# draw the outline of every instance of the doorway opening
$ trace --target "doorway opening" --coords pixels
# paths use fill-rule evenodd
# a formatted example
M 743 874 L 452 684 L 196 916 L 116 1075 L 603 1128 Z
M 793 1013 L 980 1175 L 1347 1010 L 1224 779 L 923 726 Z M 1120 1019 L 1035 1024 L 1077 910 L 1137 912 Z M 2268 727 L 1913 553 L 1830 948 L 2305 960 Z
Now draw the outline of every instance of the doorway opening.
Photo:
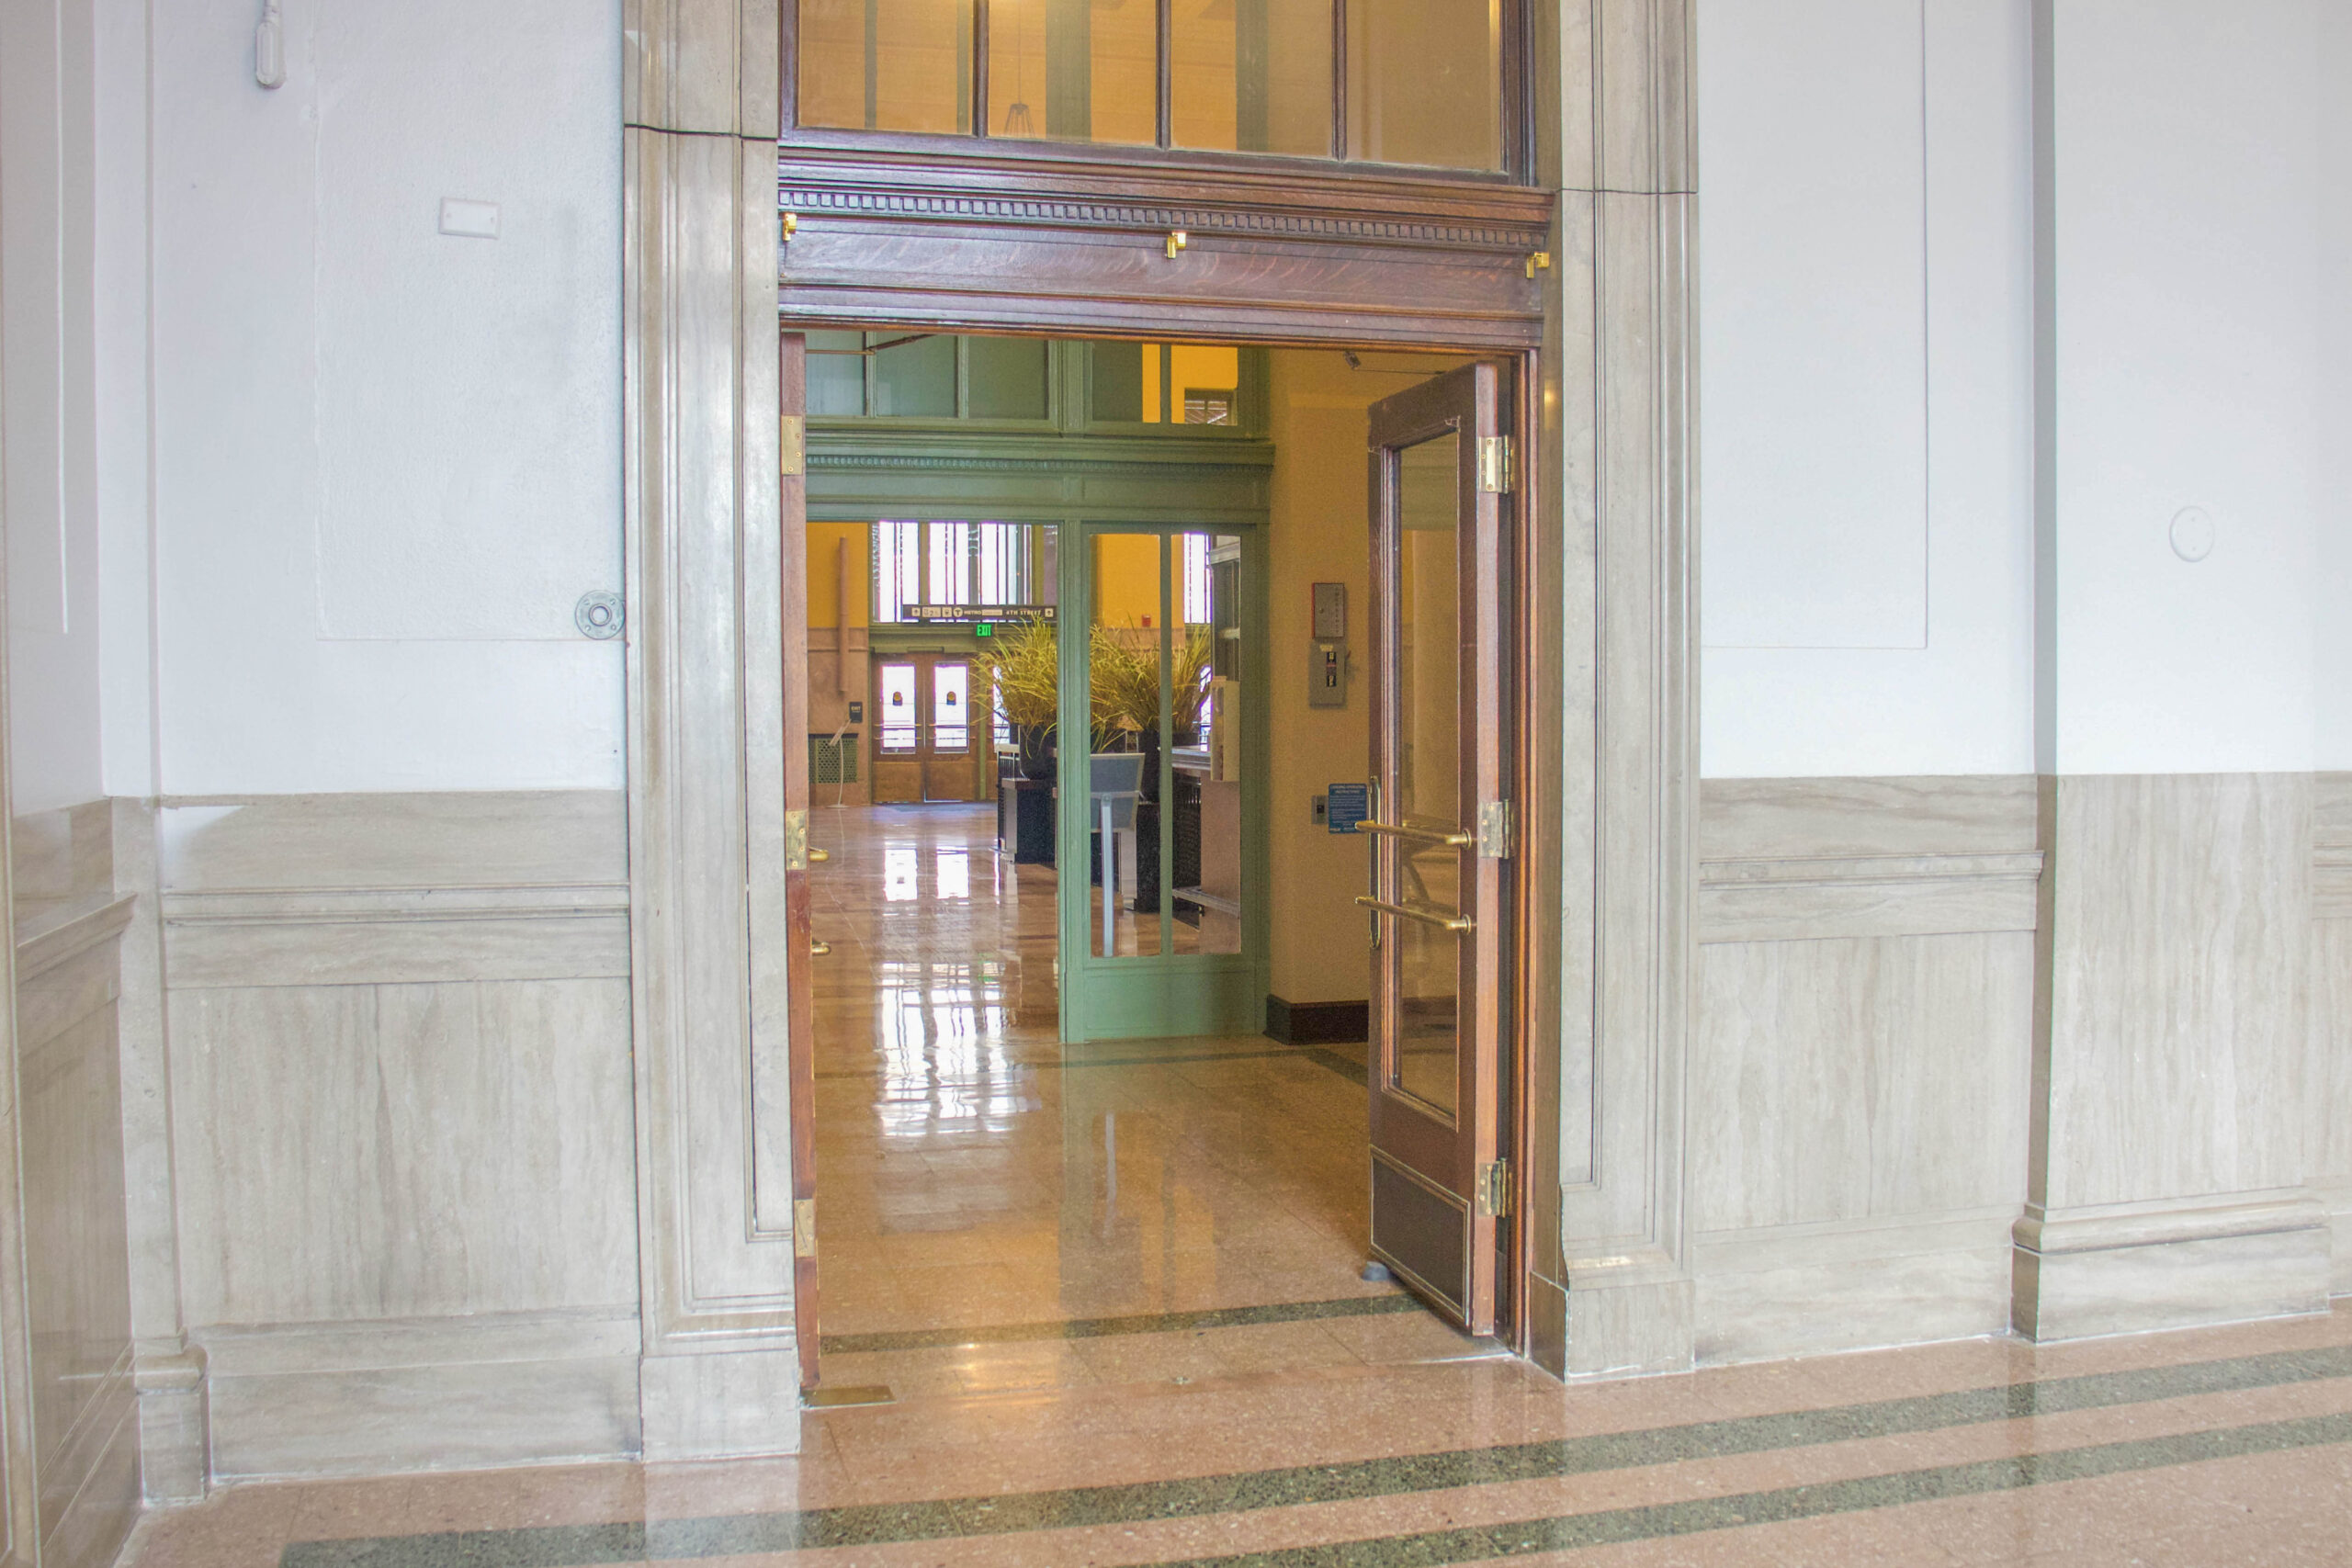
M 973 337 L 880 327 L 806 333 L 806 528 L 812 928 L 814 1183 L 820 1218 L 822 1384 L 923 1396 L 1500 1354 L 1512 1330 L 1510 1247 L 1492 1179 L 1508 1141 L 1506 830 L 1480 817 L 1508 778 L 1508 497 L 1493 441 L 1513 426 L 1516 365 L 1440 352 Z

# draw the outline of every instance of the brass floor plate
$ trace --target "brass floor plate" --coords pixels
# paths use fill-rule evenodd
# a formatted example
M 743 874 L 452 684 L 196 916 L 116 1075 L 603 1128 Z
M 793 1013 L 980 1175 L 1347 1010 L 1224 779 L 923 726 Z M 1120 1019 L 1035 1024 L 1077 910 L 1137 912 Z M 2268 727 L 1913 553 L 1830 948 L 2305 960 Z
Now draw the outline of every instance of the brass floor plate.
M 819 1388 L 803 1391 L 801 1402 L 805 1408 L 823 1409 L 886 1404 L 895 1402 L 895 1396 L 888 1385 L 872 1384 Z

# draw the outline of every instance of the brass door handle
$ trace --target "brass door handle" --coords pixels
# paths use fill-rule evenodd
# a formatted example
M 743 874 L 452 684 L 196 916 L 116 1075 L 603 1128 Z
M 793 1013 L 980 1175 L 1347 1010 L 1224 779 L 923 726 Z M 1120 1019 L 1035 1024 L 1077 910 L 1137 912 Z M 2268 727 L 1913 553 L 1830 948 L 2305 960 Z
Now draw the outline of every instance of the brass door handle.
M 820 849 L 812 847 L 808 852 L 808 858 L 812 863 L 821 863 L 831 861 L 829 852 Z
M 1466 932 L 1476 930 L 1476 921 L 1472 918 L 1437 908 L 1393 903 L 1367 896 L 1357 896 L 1353 901 L 1359 906 L 1436 926 L 1454 932 Z
M 1356 824 L 1356 831 L 1409 839 L 1447 846 L 1469 846 L 1476 841 L 1474 834 L 1460 831 L 1449 832 L 1398 824 L 1363 820 Z
M 831 943 L 819 940 L 811 939 L 809 951 L 812 956 L 822 956 L 830 953 L 831 950 Z

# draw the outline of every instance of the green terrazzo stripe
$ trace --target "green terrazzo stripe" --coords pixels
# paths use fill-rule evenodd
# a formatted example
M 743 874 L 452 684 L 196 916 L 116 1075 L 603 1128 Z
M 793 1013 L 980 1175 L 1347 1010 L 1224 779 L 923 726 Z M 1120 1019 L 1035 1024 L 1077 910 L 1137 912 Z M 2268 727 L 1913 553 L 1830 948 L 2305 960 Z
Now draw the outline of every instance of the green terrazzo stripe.
M 1129 1335 L 1193 1331 L 1319 1320 L 1410 1314 L 1426 1310 L 1411 1296 L 1396 1293 L 1259 1305 L 974 1327 L 823 1335 L 820 1347 L 825 1354 L 890 1352 L 1018 1342 L 1085 1339 Z
M 1775 1490 L 1408 1535 L 1159 1562 L 1152 1568 L 1431 1568 L 1695 1534 L 1984 1495 L 2216 1460 L 2352 1443 L 2352 1415 L 2340 1414 L 2071 1449 Z
M 280 1568 L 552 1568 L 1000 1535 L 1376 1498 L 1882 1438 L 1991 1422 L 2352 1376 L 2352 1347 L 2342 1346 L 1981 1387 L 1944 1393 L 1544 1441 L 1160 1482 L 673 1521 L 463 1532 L 289 1544 Z M 1452 1562 L 1639 1537 L 1576 1537 L 1576 1530 L 1638 1528 L 1657 1536 L 1766 1521 L 1774 1507 L 1838 1512 L 2249 1452 L 2352 1440 L 2352 1416 L 2333 1416 L 2073 1450 L 1776 1492 L 1384 1540 L 1315 1547 L 1289 1554 L 1206 1559 L 1184 1568 L 1342 1568 Z M 1391 1546 L 1435 1555 L 1369 1556 Z

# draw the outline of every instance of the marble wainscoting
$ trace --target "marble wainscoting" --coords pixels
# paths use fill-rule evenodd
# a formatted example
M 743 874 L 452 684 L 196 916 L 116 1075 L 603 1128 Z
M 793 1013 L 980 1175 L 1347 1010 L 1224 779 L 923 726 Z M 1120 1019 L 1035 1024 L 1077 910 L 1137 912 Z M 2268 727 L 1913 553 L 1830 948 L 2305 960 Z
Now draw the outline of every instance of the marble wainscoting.
M 2015 1229 L 2015 1324 L 2043 1340 L 2192 1325 L 2324 1309 L 2334 1264 L 2330 1216 L 2315 1185 L 2349 1106 L 2312 1023 L 2317 794 L 2312 774 L 2063 775 L 2042 781 L 2041 831 L 2052 858 L 2041 924 L 2048 1014 L 2041 1022 L 2037 1130 L 2028 1204 Z
M 2313 788 L 2312 883 L 2310 1055 L 2315 1073 L 2313 1101 L 2316 1111 L 2308 1184 L 2328 1218 L 2332 1238 L 2332 1294 L 2352 1296 L 2352 773 L 2316 774 Z
M 1706 780 L 1701 792 L 1698 958 L 1689 1062 L 1689 1198 L 1698 1360 L 1722 1362 L 1997 1333 L 2010 1316 L 2009 1229 L 2025 1194 L 2037 882 L 2036 789 L 2032 777 Z
M 639 1450 L 637 1234 L 625 821 L 618 791 L 296 796 L 166 803 L 158 818 L 180 1292 L 188 1340 L 202 1352 L 211 1474 L 218 1478 L 373 1472 L 629 1455 Z
M 117 892 L 108 802 L 18 818 L 12 826 L 16 1051 L 14 1073 L 0 1073 L 0 1092 L 17 1134 L 8 1265 L 23 1269 L 21 1289 L 7 1289 L 0 1309 L 9 1338 L 29 1348 L 25 1362 L 10 1366 L 9 1398 L 24 1406 L 7 1421 L 9 1492 L 31 1497 L 39 1550 L 13 1554 L 48 1568 L 94 1568 L 113 1559 L 141 1506 L 128 1266 L 118 1008 L 122 995 L 122 938 L 136 901 Z

